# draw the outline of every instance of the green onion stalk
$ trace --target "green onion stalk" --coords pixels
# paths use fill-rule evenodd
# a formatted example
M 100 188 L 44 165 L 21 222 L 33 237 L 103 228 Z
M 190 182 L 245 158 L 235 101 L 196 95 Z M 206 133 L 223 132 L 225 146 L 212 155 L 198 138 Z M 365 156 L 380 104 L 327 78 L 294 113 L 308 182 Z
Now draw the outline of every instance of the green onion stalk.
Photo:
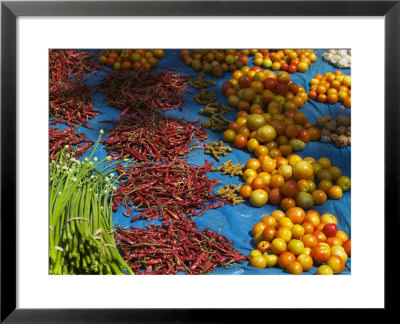
M 110 162 L 111 156 L 99 162 L 97 158 L 93 156 L 103 133 L 102 129 L 95 146 L 90 156 L 81 162 L 75 159 L 71 153 L 67 152 L 68 146 L 61 150 L 56 159 L 50 163 L 49 173 L 50 179 L 49 183 L 50 211 L 49 242 L 49 273 L 54 275 L 69 274 L 134 274 L 117 250 L 114 238 L 112 210 L 112 196 L 116 189 L 115 185 L 119 179 L 112 172 L 116 162 Z

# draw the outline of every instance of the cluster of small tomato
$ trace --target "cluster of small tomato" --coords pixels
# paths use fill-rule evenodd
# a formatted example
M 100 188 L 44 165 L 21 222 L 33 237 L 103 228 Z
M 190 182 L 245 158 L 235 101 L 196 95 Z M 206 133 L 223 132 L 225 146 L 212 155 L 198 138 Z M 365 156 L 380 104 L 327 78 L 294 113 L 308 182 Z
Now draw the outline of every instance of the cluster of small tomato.
M 187 65 L 192 67 L 194 71 L 208 73 L 217 78 L 221 77 L 226 72 L 230 71 L 232 72 L 247 64 L 249 59 L 247 55 L 242 54 L 240 51 L 233 49 L 197 49 L 191 50 L 185 49 L 180 52 L 181 60 Z
M 326 72 L 323 76 L 321 73 L 317 73 L 310 81 L 310 89 L 308 95 L 310 99 L 317 100 L 322 103 L 334 104 L 338 102 L 342 103 L 345 108 L 351 108 L 351 75 L 346 75 L 339 71 L 335 71 L 334 73 L 330 72 Z
M 149 71 L 154 68 L 158 66 L 158 60 L 165 56 L 164 50 L 160 49 L 107 49 L 101 51 L 99 58 L 99 63 L 108 66 L 114 70 L 144 70 Z
M 343 174 L 341 169 L 337 166 L 333 166 L 329 158 L 323 157 L 317 160 L 311 157 L 307 157 L 303 158 L 296 154 L 290 154 L 287 158 L 283 157 L 278 149 L 273 149 L 269 151 L 267 147 L 263 146 L 259 146 L 255 152 L 257 158 L 250 158 L 246 163 L 243 178 L 246 184 L 240 187 L 240 194 L 243 198 L 248 199 L 254 207 L 261 207 L 268 203 L 279 206 L 286 212 L 291 208 L 296 207 L 308 209 L 315 205 L 320 205 L 326 202 L 328 198 L 336 200 L 340 199 L 345 192 L 351 189 L 351 179 Z
M 251 106 L 255 104 L 258 105 L 269 113 L 272 114 L 290 110 L 294 111 L 301 107 L 309 99 L 306 90 L 301 86 L 291 81 L 290 73 L 284 71 L 280 71 L 276 74 L 270 70 L 264 70 L 258 66 L 249 67 L 244 65 L 241 69 L 235 70 L 232 74 L 232 78 L 222 84 L 221 89 L 227 99 L 229 105 L 239 110 L 250 111 Z
M 286 71 L 290 73 L 301 72 L 307 71 L 310 65 L 317 60 L 316 54 L 310 49 L 289 49 L 271 50 L 262 49 L 258 50 L 250 50 L 252 55 L 254 55 L 254 65 L 259 66 L 277 71 L 278 70 Z
M 259 268 L 269 268 L 278 266 L 288 273 L 299 275 L 310 270 L 313 266 L 317 267 L 316 275 L 331 275 L 343 272 L 346 263 L 351 254 L 351 241 L 346 232 L 338 229 L 338 222 L 336 217 L 330 213 L 326 213 L 321 215 L 315 210 L 310 210 L 306 212 L 301 208 L 297 207 L 293 207 L 284 212 L 280 210 L 275 210 L 269 215 L 264 216 L 261 221 L 256 223 L 252 228 L 252 232 L 257 249 L 250 251 L 251 266 Z
M 223 141 L 233 143 L 236 148 L 241 149 L 246 149 L 253 154 L 260 145 L 265 145 L 272 155 L 279 155 L 287 156 L 293 152 L 303 150 L 307 142 L 319 140 L 321 135 L 320 130 L 307 120 L 305 114 L 300 111 L 287 111 L 283 113 L 265 113 L 259 105 L 253 104 L 249 114 L 245 111 L 239 111 L 236 115 L 236 120 L 229 123 L 228 128 L 223 132 Z

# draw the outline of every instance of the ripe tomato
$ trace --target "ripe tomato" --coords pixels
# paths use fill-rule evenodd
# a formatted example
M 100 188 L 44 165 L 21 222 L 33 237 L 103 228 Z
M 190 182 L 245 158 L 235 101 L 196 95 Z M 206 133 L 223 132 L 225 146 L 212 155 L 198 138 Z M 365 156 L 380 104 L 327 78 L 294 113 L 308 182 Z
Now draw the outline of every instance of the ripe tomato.
M 271 178 L 269 184 L 271 188 L 279 188 L 283 185 L 285 180 L 283 176 L 279 174 L 274 174 Z
M 321 215 L 320 220 L 321 223 L 326 224 L 333 223 L 337 225 L 337 220 L 335 216 L 333 214 L 329 213 L 324 213 L 326 214 Z
M 320 214 L 315 210 L 308 210 L 306 214 L 304 220 L 304 222 L 308 222 L 312 224 L 315 228 L 320 222 Z
M 319 243 L 324 242 L 326 242 L 326 236 L 323 232 L 319 231 L 314 231 L 313 234 L 317 239 L 318 244 Z
M 294 261 L 287 266 L 285 270 L 289 273 L 292 274 L 297 275 L 301 275 L 303 271 L 303 267 L 301 263 L 297 261 Z
M 257 139 L 260 141 L 258 142 L 264 143 L 272 141 L 276 138 L 277 134 L 275 128 L 269 125 L 265 125 L 260 127 L 257 129 Z
M 262 269 L 265 268 L 266 268 L 267 262 L 266 258 L 264 256 L 260 255 L 261 256 L 256 256 L 252 258 L 251 259 L 251 266 Z
M 295 239 L 301 239 L 304 234 L 305 234 L 305 230 L 303 226 L 299 224 L 295 224 L 292 228 L 291 230 L 292 232 L 292 237 Z M 304 248 L 304 243 L 303 246 Z
M 319 159 L 318 158 L 317 163 L 320 164 L 323 169 L 329 169 L 332 165 L 330 159 L 326 157 L 323 157 Z
M 311 234 L 313 233 L 315 229 L 312 223 L 306 222 L 302 223 L 301 225 L 304 229 L 304 233 L 307 234 Z
M 319 189 L 318 189 L 314 191 L 313 190 L 312 195 L 314 202 L 315 205 L 320 205 L 327 201 L 327 196 L 325 192 L 323 190 Z
M 292 207 L 294 208 L 290 208 L 286 213 L 286 216 L 290 219 L 293 224 L 299 224 L 303 223 L 305 217 L 305 213 L 303 209 L 299 207 Z
M 302 238 L 301 240 L 303 241 L 305 247 L 308 247 L 312 249 L 312 248 L 318 244 L 317 239 L 313 234 L 305 234 Z
M 329 245 L 322 244 L 318 243 L 318 244 L 312 247 L 311 250 L 311 255 L 314 261 L 317 263 L 321 264 L 326 262 L 331 255 L 331 250 L 329 246 Z
M 285 251 L 281 253 L 278 258 L 278 265 L 283 269 L 284 269 L 291 263 L 296 261 L 296 256 L 291 252 L 289 251 Z
M 296 256 L 301 254 L 304 248 L 304 244 L 301 240 L 297 239 L 291 239 L 288 243 L 288 247 L 287 245 L 288 250 L 294 254 Z
M 333 237 L 328 237 L 328 239 L 326 241 L 330 247 L 335 246 L 335 245 L 342 246 L 342 242 L 340 238 L 332 236 Z
M 265 223 L 267 226 L 271 226 L 273 227 L 277 224 L 276 220 L 273 216 L 269 215 L 267 215 L 262 218 L 261 222 Z
M 278 224 L 285 216 L 286 216 L 284 212 L 280 210 L 275 210 L 271 213 L 271 217 L 272 215 L 276 220 Z
M 257 244 L 257 249 L 261 251 L 263 254 L 266 250 L 267 251 L 271 250 L 271 243 L 267 241 L 262 241 Z
M 331 255 L 326 262 L 327 265 L 331 267 L 334 273 L 341 273 L 344 269 L 345 264 L 342 259 L 338 256 L 334 255 Z
M 250 135 L 250 139 L 249 139 L 247 144 L 246 146 L 247 150 L 251 153 L 254 153 L 258 146 L 260 145 L 257 139 L 253 138 L 252 139 Z
M 333 270 L 330 266 L 326 265 L 322 265 L 318 267 L 317 271 L 317 275 L 333 275 Z
M 309 162 L 302 160 L 304 161 L 299 161 L 293 168 L 293 173 L 296 178 L 300 180 L 301 179 L 310 179 L 313 175 L 313 167 Z
M 320 130 L 316 127 L 312 126 L 314 127 L 312 127 L 308 129 L 310 137 L 311 142 L 312 141 L 316 141 L 320 139 Z
M 261 256 L 262 254 L 262 252 L 260 250 L 256 249 L 255 249 L 251 251 L 249 255 L 251 259 L 252 258 L 257 257 L 257 256 Z
M 298 262 L 302 265 L 303 269 L 303 271 L 308 271 L 312 268 L 313 264 L 313 260 L 311 256 L 306 254 L 301 254 L 297 256 L 297 262 Z
M 267 226 L 267 225 L 261 222 L 258 222 L 254 224 L 252 230 L 252 234 L 255 235 L 255 234 L 263 232 L 264 230 Z
M 325 224 L 322 231 L 328 237 L 332 237 L 336 235 L 338 231 L 337 225 L 333 223 L 329 223 L 331 224 Z
M 337 245 L 335 245 L 331 247 L 331 255 L 336 255 L 342 258 L 343 262 L 346 263 L 348 259 L 348 256 L 346 252 L 343 247 L 344 246 Z
M 268 254 L 268 252 L 266 252 L 262 255 L 266 258 L 267 262 L 267 263 L 266 267 L 268 268 L 276 266 L 278 260 L 278 256 L 275 254 Z
M 261 207 L 265 205 L 267 203 L 268 199 L 268 194 L 265 190 L 261 189 L 256 189 L 251 192 L 249 199 L 251 204 L 256 207 Z
M 249 159 L 246 163 L 246 169 L 250 169 L 257 170 L 261 165 L 260 161 L 259 160 L 255 158 L 253 158 Z
M 284 227 L 279 227 L 276 232 L 275 236 L 276 238 L 280 238 L 284 240 L 287 244 L 291 239 L 292 237 L 292 233 L 290 228 Z
M 343 194 L 342 189 L 341 187 L 337 185 L 334 185 L 328 189 L 327 194 L 329 198 L 334 199 L 336 200 L 341 198 Z
M 242 149 L 246 147 L 248 141 L 245 135 L 241 134 L 237 134 L 235 137 L 234 142 L 235 147 Z
M 289 197 L 284 197 L 281 202 L 281 206 L 282 210 L 286 211 L 291 208 L 296 207 L 296 203 L 294 199 Z
M 241 197 L 245 198 L 249 198 L 251 194 L 252 190 L 252 187 L 251 186 L 246 184 L 246 185 L 241 186 L 240 191 L 240 193 Z
M 298 179 L 297 185 L 300 191 L 307 192 L 309 191 L 309 181 L 308 181 L 304 179 L 300 179 L 299 181 Z
M 279 255 L 287 250 L 287 245 L 285 241 L 281 238 L 276 238 L 272 240 L 271 244 L 271 248 L 272 252 Z
M 348 238 L 347 234 L 343 231 L 338 231 L 335 236 L 341 239 L 343 243 L 344 242 L 349 239 Z
M 350 258 L 351 256 L 351 239 L 348 239 L 342 243 L 342 245 L 346 253 Z
M 272 159 L 264 159 L 262 163 L 262 168 L 264 172 L 266 172 L 271 173 L 274 169 L 275 171 L 276 165 L 276 161 Z
M 271 242 L 275 237 L 276 231 L 275 226 L 267 226 L 263 231 L 263 236 L 265 241 Z
M 286 216 L 282 218 L 278 223 L 278 227 L 283 227 L 291 229 L 294 225 L 290 218 Z

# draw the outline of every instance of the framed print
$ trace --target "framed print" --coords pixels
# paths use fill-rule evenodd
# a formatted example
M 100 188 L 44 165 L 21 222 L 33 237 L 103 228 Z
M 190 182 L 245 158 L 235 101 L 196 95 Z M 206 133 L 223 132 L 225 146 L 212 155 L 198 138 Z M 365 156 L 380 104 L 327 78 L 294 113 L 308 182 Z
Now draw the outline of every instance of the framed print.
M 124 323 L 134 321 L 224 321 L 245 310 L 271 308 L 389 308 L 393 303 L 386 296 L 393 245 L 388 243 L 398 229 L 389 215 L 397 215 L 398 183 L 399 29 L 400 2 L 396 1 L 263 1 L 2 1 L 1 12 L 1 321 L 6 323 L 33 322 L 80 322 L 96 321 Z M 329 301 L 313 299 L 312 285 L 331 296 Z M 370 288 L 363 292 L 367 280 Z

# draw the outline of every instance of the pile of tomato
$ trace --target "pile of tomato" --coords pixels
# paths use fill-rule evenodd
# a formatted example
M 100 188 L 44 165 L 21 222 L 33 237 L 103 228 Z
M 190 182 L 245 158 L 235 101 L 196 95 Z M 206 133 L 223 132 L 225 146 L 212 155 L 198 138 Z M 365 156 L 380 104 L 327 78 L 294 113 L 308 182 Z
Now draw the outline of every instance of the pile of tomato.
M 195 72 L 203 72 L 211 74 L 215 77 L 219 78 L 226 72 L 230 71 L 232 72 L 241 67 L 247 64 L 249 59 L 247 55 L 242 54 L 240 51 L 233 49 L 195 49 L 191 51 L 186 49 L 180 51 L 181 60 L 187 65 L 192 67 Z
M 255 106 L 260 108 L 271 114 L 280 113 L 283 111 L 295 111 L 302 106 L 308 100 L 308 96 L 304 88 L 296 83 L 291 82 L 291 78 L 289 73 L 285 71 L 280 71 L 276 74 L 270 70 L 264 70 L 258 66 L 248 67 L 250 66 L 244 66 L 240 69 L 235 70 L 232 74 L 232 78 L 222 84 L 221 88 L 230 106 L 249 112 L 251 108 Z
M 264 216 L 261 221 L 253 225 L 252 232 L 257 249 L 250 251 L 251 265 L 254 267 L 261 268 L 280 267 L 288 273 L 298 275 L 310 270 L 313 266 L 317 267 L 316 274 L 323 275 L 331 275 L 343 272 L 346 263 L 351 254 L 351 241 L 346 232 L 338 229 L 338 222 L 336 217 L 330 213 L 326 213 L 321 215 L 315 210 L 310 210 L 306 212 L 301 208 L 297 207 L 293 207 L 284 212 L 280 210 L 275 210 L 269 215 Z
M 336 200 L 340 199 L 345 192 L 351 189 L 351 179 L 343 174 L 339 167 L 333 166 L 329 158 L 323 157 L 317 160 L 311 157 L 307 157 L 303 158 L 296 154 L 291 154 L 286 158 L 274 151 L 263 148 L 257 148 L 255 152 L 258 158 L 252 158 L 247 161 L 243 175 L 243 179 L 245 183 L 240 190 L 240 194 L 243 198 L 248 199 L 253 206 L 257 207 L 261 207 L 268 203 L 279 206 L 285 211 L 295 207 L 300 207 L 304 209 L 309 209 L 313 206 L 323 204 L 328 198 Z
M 308 95 L 310 99 L 316 100 L 322 103 L 334 104 L 338 102 L 342 103 L 345 108 L 351 108 L 351 75 L 344 74 L 340 71 L 335 71 L 334 73 L 330 72 L 326 72 L 323 76 L 321 73 L 317 73 L 310 81 L 310 89 Z
M 295 49 L 273 50 L 260 49 L 255 51 L 250 49 L 250 53 L 254 56 L 254 65 L 274 70 L 279 70 L 286 71 L 290 73 L 301 72 L 306 72 L 311 64 L 316 61 L 317 58 L 315 53 L 310 49 Z
M 101 51 L 99 58 L 99 63 L 108 66 L 114 70 L 144 70 L 149 71 L 154 68 L 158 66 L 158 60 L 164 57 L 164 50 L 160 49 L 149 50 L 139 49 L 113 49 L 107 50 L 107 49 Z
M 303 150 L 307 142 L 312 141 L 318 141 L 321 135 L 320 130 L 308 121 L 304 113 L 300 111 L 287 111 L 283 114 L 279 113 L 270 114 L 265 112 L 258 106 L 253 106 L 249 114 L 245 111 L 239 111 L 236 116 L 236 120 L 229 123 L 228 129 L 224 131 L 223 136 L 224 141 L 233 143 L 236 148 L 242 149 L 246 148 L 250 153 L 254 153 L 257 148 L 267 150 L 274 156 L 278 155 L 287 156 L 294 151 L 298 151 Z

